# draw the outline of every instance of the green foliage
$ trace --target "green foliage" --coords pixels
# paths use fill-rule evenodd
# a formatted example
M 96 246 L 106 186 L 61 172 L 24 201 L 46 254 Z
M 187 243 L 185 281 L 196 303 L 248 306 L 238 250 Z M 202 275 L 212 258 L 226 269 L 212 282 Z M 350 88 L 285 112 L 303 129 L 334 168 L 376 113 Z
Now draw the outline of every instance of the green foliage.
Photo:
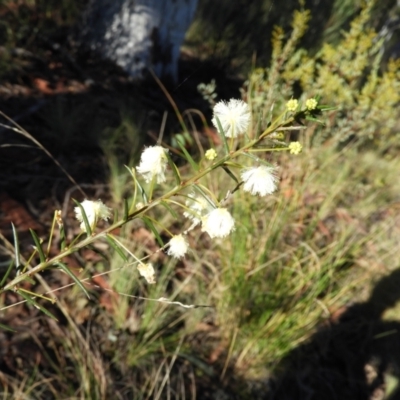
M 67 33 L 79 20 L 88 0 L 81 1 L 79 0 L 2 0 L 0 3 L 0 77 L 7 76 L 11 76 L 17 72 L 29 70 L 30 65 L 44 54 L 43 47 L 43 43 L 50 45 L 60 41 L 64 41 Z
M 376 145 L 378 141 L 383 152 L 396 141 L 397 115 L 392 111 L 400 103 L 400 60 L 390 60 L 384 70 L 382 70 L 382 43 L 373 29 L 369 28 L 369 22 L 372 17 L 374 2 L 370 1 L 364 6 L 361 13 L 351 22 L 349 31 L 344 33 L 340 41 L 335 44 L 324 43 L 321 49 L 314 56 L 304 49 L 297 50 L 296 45 L 304 33 L 308 20 L 308 11 L 294 13 L 293 28 L 290 38 L 285 42 L 284 33 L 280 27 L 275 28 L 272 41 L 273 49 L 271 65 L 268 69 L 257 69 L 251 74 L 248 84 L 248 97 L 253 106 L 255 115 L 265 115 L 274 106 L 277 113 L 282 111 L 282 99 L 294 96 L 302 101 L 319 95 L 323 103 L 337 105 L 337 111 L 333 113 L 327 128 L 322 128 L 318 141 L 332 137 L 335 143 L 345 142 L 350 139 L 357 139 L 359 143 L 369 142 Z
M 235 67 L 246 67 L 242 69 L 247 71 L 256 58 L 258 64 L 265 64 L 269 62 L 271 53 L 270 39 L 272 28 L 276 23 L 287 28 L 292 14 L 299 6 L 298 0 L 294 0 L 278 3 L 272 0 L 257 0 L 250 3 L 245 1 L 220 1 L 217 8 L 211 0 L 204 0 L 199 2 L 199 6 L 195 20 L 187 35 L 189 44 L 198 44 L 194 50 L 198 50 L 200 56 L 208 55 L 221 62 L 226 66 L 231 64 Z M 320 5 L 318 1 L 310 0 L 307 5 L 315 11 L 313 18 L 313 25 L 316 31 L 321 32 L 329 16 L 332 5 L 325 3 Z M 317 45 L 314 38 L 314 43 L 309 43 L 312 47 Z
M 24 47 L 36 40 L 42 35 L 54 35 L 65 27 L 73 25 L 79 17 L 85 6 L 88 1 L 66 0 L 37 0 L 33 1 L 27 0 L 3 0 L 0 5 L 2 13 L 0 33 L 0 42 L 12 48 L 17 47 Z
M 300 8 L 305 8 L 311 11 L 311 17 L 308 33 L 301 39 L 301 45 L 314 54 L 324 42 L 337 44 L 341 37 L 341 32 L 348 30 L 350 22 L 359 14 L 361 5 L 367 2 L 350 0 L 334 0 L 330 1 L 308 0 L 303 1 L 289 0 L 282 2 L 271 0 L 256 0 L 249 2 L 242 0 L 233 2 L 228 0 L 220 0 L 217 8 L 212 0 L 201 0 L 199 4 L 196 16 L 187 36 L 187 45 L 191 47 L 193 52 L 202 58 L 210 57 L 218 61 L 223 65 L 238 68 L 246 75 L 251 66 L 265 66 L 270 64 L 272 51 L 270 39 L 275 26 L 281 26 L 285 32 L 289 31 L 293 13 Z M 397 8 L 396 0 L 382 0 L 374 3 L 369 23 L 378 30 L 386 20 L 390 11 L 395 15 Z M 399 34 L 395 32 L 394 36 L 398 39 Z

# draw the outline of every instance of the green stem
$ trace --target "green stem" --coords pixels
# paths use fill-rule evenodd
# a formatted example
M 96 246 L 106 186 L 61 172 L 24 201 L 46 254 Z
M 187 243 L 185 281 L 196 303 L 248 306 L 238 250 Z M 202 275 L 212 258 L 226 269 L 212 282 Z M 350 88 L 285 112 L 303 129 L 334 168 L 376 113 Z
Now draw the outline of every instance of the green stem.
M 162 202 L 174 196 L 185 188 L 190 186 L 215 169 L 221 166 L 229 160 L 237 157 L 256 145 L 260 142 L 267 136 L 275 131 L 281 126 L 286 125 L 294 120 L 293 117 L 279 124 L 278 121 L 273 123 L 256 139 L 245 145 L 239 149 L 231 152 L 204 169 L 200 171 L 194 176 L 186 181 L 181 182 L 181 184 L 175 187 L 164 195 L 157 199 L 153 200 L 141 208 L 129 214 L 127 220 L 121 220 L 113 224 L 99 233 L 91 235 L 80 242 L 72 246 L 67 248 L 57 255 L 39 264 L 28 271 L 17 276 L 2 288 L 0 288 L 0 294 L 6 291 L 14 288 L 28 277 L 30 277 L 46 269 L 60 261 L 64 258 L 92 243 L 100 238 L 104 237 L 111 232 L 121 227 L 138 216 L 144 213 L 158 205 Z

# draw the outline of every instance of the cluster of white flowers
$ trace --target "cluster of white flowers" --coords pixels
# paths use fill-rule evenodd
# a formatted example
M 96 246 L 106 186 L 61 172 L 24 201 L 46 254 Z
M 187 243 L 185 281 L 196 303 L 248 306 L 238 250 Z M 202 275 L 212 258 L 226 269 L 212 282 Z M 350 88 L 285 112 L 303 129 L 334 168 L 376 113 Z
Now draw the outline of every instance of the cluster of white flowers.
M 139 166 L 137 167 L 137 171 L 141 174 L 147 183 L 151 181 L 156 177 L 157 179 L 157 183 L 162 183 L 166 181 L 165 172 L 168 160 L 166 154 L 167 150 L 160 146 L 153 146 L 145 149 L 142 154 Z
M 256 195 L 265 196 L 271 194 L 276 190 L 276 186 L 277 178 L 275 174 L 274 175 L 275 168 L 262 165 L 261 166 L 249 168 L 242 170 L 241 175 L 244 182 L 244 190 L 251 193 L 252 195 Z
M 212 121 L 215 127 L 218 128 L 217 117 L 225 133 L 225 137 L 236 137 L 238 134 L 243 133 L 248 129 L 250 122 L 250 113 L 248 105 L 244 102 L 240 100 L 232 100 L 227 103 L 223 102 L 218 102 L 214 108 L 214 116 Z M 273 193 L 276 189 L 277 178 L 275 174 L 275 168 L 261 165 L 257 167 L 247 168 L 241 171 L 241 176 L 244 182 L 244 190 L 254 195 L 264 196 Z M 288 103 L 288 108 L 293 110 L 297 108 L 297 100 L 290 100 Z
M 228 236 L 235 228 L 235 221 L 232 216 L 226 208 L 216 208 L 204 217 L 202 221 L 202 231 L 208 233 L 211 238 L 222 238 Z
M 192 221 L 191 229 L 200 224 L 202 232 L 206 232 L 212 238 L 224 238 L 235 230 L 235 220 L 227 209 L 214 203 L 206 194 L 197 195 L 191 192 L 186 199 L 184 216 Z M 240 100 L 232 99 L 228 102 L 221 101 L 214 106 L 212 122 L 217 129 L 222 128 L 224 135 L 229 138 L 235 138 L 248 130 L 251 120 L 251 115 L 249 107 L 246 103 Z M 253 195 L 266 196 L 276 192 L 278 179 L 276 173 L 276 167 L 264 165 L 263 161 L 261 165 L 245 168 L 240 171 L 244 191 L 248 192 Z M 161 183 L 166 181 L 165 174 L 168 162 L 168 150 L 157 145 L 145 148 L 141 156 L 139 165 L 136 169 L 146 182 Z M 81 204 L 90 226 L 93 230 L 99 219 L 107 220 L 111 214 L 111 210 L 100 201 L 93 201 L 85 200 Z M 168 255 L 180 259 L 186 255 L 190 246 L 186 238 L 182 233 L 172 237 L 166 247 Z M 140 274 L 150 283 L 155 283 L 155 272 L 152 264 L 140 263 L 137 268 Z M 80 221 L 81 230 L 86 231 L 81 207 L 75 207 L 76 218 Z M 294 142 L 287 147 L 291 154 L 299 154 L 302 148 L 300 143 Z M 286 109 L 291 112 L 295 112 L 299 105 L 298 100 L 292 99 L 286 103 Z M 205 153 L 206 160 L 213 161 L 217 156 L 217 152 L 212 148 Z M 316 108 L 318 102 L 314 99 L 309 99 L 306 103 L 307 110 L 312 110 Z M 136 209 L 141 208 L 144 204 L 138 203 Z
M 192 194 L 186 204 L 190 210 L 184 212 L 184 216 L 192 220 L 194 226 L 200 223 L 202 224 L 201 230 L 208 233 L 212 239 L 216 237 L 222 238 L 225 237 L 234 230 L 235 221 L 229 212 L 226 208 L 220 208 L 211 206 L 211 203 L 203 197 Z
M 169 243 L 169 248 L 167 254 L 174 257 L 178 259 L 182 258 L 187 252 L 189 247 L 189 245 L 185 237 L 181 234 L 178 235 L 174 236 L 173 236 Z
M 94 229 L 99 219 L 108 220 L 111 215 L 111 209 L 104 205 L 101 200 L 93 201 L 88 200 L 84 200 L 81 204 L 87 219 L 89 225 L 91 229 Z M 74 210 L 78 221 L 81 222 L 80 227 L 82 231 L 86 232 L 86 228 L 83 217 L 81 207 L 75 207 Z
M 199 224 L 204 216 L 205 216 L 214 209 L 211 201 L 202 196 L 197 196 L 192 192 L 188 197 L 189 197 L 186 203 L 187 210 L 183 214 L 185 217 L 191 219 L 194 225 L 194 226 Z
M 217 237 L 226 237 L 234 228 L 234 220 L 226 208 L 217 208 L 210 199 L 207 199 L 203 196 L 197 196 L 192 192 L 186 202 L 187 211 L 183 213 L 184 217 L 191 219 L 193 223 L 193 227 L 201 223 L 203 232 L 207 232 L 212 238 Z
M 153 265 L 150 263 L 146 264 L 140 263 L 137 268 L 141 276 L 143 276 L 149 284 L 153 284 L 156 283 L 155 278 L 155 273 Z
M 228 103 L 221 101 L 216 104 L 213 111 L 214 115 L 212 119 L 214 126 L 218 128 L 218 123 L 218 119 L 223 130 L 224 135 L 229 138 L 230 137 L 234 138 L 246 132 L 249 126 L 251 120 L 251 116 L 249 106 L 241 100 L 231 99 Z

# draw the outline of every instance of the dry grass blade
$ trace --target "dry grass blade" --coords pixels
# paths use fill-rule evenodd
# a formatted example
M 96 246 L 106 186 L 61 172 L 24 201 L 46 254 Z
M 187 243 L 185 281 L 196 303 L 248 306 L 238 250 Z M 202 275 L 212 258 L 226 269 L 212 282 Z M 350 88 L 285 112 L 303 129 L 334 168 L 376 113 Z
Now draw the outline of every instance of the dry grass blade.
M 69 174 L 56 158 L 54 158 L 52 154 L 37 140 L 23 128 L 4 113 L 0 110 L 0 115 L 4 117 L 8 121 L 16 127 L 7 127 L 7 128 L 25 137 L 31 141 L 47 155 L 60 169 L 75 186 L 76 186 L 83 196 L 87 197 L 83 190 L 73 177 Z

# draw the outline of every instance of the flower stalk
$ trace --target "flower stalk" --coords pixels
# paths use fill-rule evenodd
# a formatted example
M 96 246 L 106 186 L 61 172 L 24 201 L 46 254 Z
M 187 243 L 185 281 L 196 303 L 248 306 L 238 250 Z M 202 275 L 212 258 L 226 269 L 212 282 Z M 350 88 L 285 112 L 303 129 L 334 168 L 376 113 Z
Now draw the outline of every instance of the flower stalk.
M 243 170 L 241 178 L 245 181 L 240 183 L 230 171 L 228 167 L 240 167 L 240 164 L 231 162 L 240 156 L 246 155 L 258 162 L 262 161 L 250 153 L 257 151 L 273 151 L 290 150 L 298 152 L 302 149 L 299 145 L 279 148 L 256 148 L 264 139 L 273 133 L 285 129 L 293 123 L 302 111 L 294 112 L 288 117 L 286 111 L 276 119 L 257 137 L 253 139 L 249 139 L 245 132 L 250 121 L 247 105 L 240 101 L 232 101 L 222 106 L 219 102 L 215 107 L 219 111 L 223 110 L 221 115 L 215 114 L 216 123 L 220 129 L 223 125 L 230 131 L 224 135 L 232 139 L 230 147 L 225 144 L 225 154 L 217 159 L 217 152 L 210 152 L 205 159 L 209 161 L 202 168 L 195 165 L 193 176 L 186 180 L 181 180 L 178 170 L 176 174 L 177 184 L 166 193 L 156 198 L 152 198 L 154 185 L 166 181 L 165 173 L 168 162 L 171 166 L 172 161 L 169 156 L 167 150 L 158 145 L 144 149 L 140 164 L 136 170 L 150 186 L 150 194 L 147 198 L 143 196 L 145 204 L 136 204 L 138 188 L 142 189 L 139 183 L 134 169 L 130 171 L 135 183 L 134 201 L 130 209 L 126 204 L 123 218 L 113 223 L 108 227 L 97 233 L 94 232 L 98 219 L 107 220 L 112 212 L 99 200 L 95 202 L 86 200 L 82 203 L 77 203 L 75 210 L 78 220 L 81 224 L 81 230 L 88 235 L 84 239 L 79 235 L 69 246 L 61 247 L 60 253 L 48 259 L 49 245 L 45 257 L 39 242 L 35 244 L 41 256 L 40 263 L 34 267 L 29 268 L 30 259 L 24 269 L 6 284 L 4 279 L 0 288 L 0 294 L 8 290 L 19 291 L 18 285 L 25 280 L 49 268 L 60 266 L 63 259 L 101 239 L 114 241 L 112 233 L 134 219 L 141 217 L 155 207 L 163 203 L 177 203 L 173 200 L 174 196 L 198 183 L 200 179 L 222 166 L 237 183 L 235 191 L 244 183 L 244 189 L 254 195 L 269 195 L 275 190 L 277 179 L 273 173 L 274 168 L 262 165 Z M 234 220 L 228 210 L 217 204 L 214 209 L 201 217 L 202 231 L 208 233 L 211 238 L 223 238 L 235 229 Z M 188 249 L 186 239 L 181 235 L 176 235 L 171 240 L 168 254 L 178 259 L 184 256 Z M 154 283 L 154 276 L 150 272 L 150 264 L 144 264 L 139 260 L 138 270 L 145 276 L 149 283 Z M 233 148 L 233 143 L 242 143 L 235 137 L 239 135 L 245 135 L 246 141 L 238 149 Z M 238 110 L 238 123 L 235 122 L 235 106 Z M 219 120 L 227 116 L 228 120 L 221 124 Z M 189 155 L 189 163 L 195 163 Z

